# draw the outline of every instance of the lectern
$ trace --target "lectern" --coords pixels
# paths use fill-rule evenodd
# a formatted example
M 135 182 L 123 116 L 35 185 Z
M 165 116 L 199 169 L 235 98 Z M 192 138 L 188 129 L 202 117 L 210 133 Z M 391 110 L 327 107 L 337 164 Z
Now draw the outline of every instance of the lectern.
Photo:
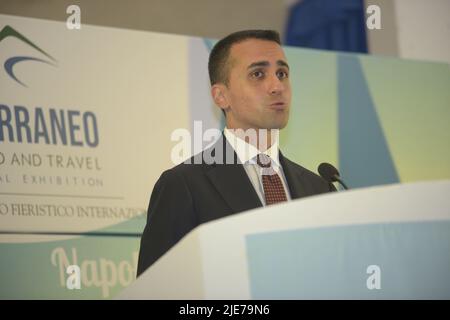
M 450 299 L 450 180 L 380 186 L 316 196 L 249 211 L 201 225 L 187 235 L 128 287 L 115 298 L 122 299 Z

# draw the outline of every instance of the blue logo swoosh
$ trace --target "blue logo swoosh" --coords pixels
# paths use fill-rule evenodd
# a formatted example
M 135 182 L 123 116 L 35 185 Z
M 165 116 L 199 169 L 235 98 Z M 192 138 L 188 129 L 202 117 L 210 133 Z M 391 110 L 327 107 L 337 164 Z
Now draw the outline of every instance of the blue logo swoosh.
M 20 84 L 25 87 L 28 87 L 16 77 L 13 71 L 13 68 L 17 63 L 25 61 L 36 61 L 48 64 L 54 66 L 56 66 L 54 64 L 48 61 L 33 57 L 21 56 L 15 56 L 17 57 L 12 57 L 6 60 L 4 64 L 4 67 L 10 77 Z

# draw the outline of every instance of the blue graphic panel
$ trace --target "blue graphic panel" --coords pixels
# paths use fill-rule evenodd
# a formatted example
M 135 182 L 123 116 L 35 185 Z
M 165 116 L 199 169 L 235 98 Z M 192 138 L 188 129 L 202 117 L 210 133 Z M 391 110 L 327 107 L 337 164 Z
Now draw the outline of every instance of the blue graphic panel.
M 246 240 L 248 258 L 251 295 L 251 299 L 450 299 L 450 221 L 386 224 L 361 225 L 295 230 L 249 235 Z M 367 281 L 375 276 L 379 277 L 380 289 L 368 289 Z M 368 266 L 378 266 L 380 271 L 376 276 L 372 271 L 368 273 Z
M 351 188 L 363 187 L 375 185 L 398 183 L 399 179 L 373 101 L 370 95 L 366 81 L 358 57 L 349 55 L 338 54 L 338 83 L 339 105 L 338 117 L 339 147 L 339 164 L 341 175 Z

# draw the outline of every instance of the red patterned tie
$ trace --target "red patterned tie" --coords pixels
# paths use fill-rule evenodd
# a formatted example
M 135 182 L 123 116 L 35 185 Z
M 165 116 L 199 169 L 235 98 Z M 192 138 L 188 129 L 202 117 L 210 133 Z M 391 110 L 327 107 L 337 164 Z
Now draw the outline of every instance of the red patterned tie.
M 270 157 L 264 154 L 259 154 L 257 157 L 257 164 L 263 169 L 262 175 L 262 179 L 265 197 L 266 205 L 269 205 L 281 202 L 287 201 L 287 197 L 280 177 L 275 171 L 271 165 L 271 161 Z

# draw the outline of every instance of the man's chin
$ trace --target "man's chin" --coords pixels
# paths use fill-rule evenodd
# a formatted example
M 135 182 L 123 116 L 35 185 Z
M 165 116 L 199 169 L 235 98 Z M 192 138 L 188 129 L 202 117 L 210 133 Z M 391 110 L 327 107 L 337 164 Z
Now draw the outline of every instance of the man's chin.
M 286 120 L 274 122 L 270 123 L 266 128 L 267 129 L 276 129 L 280 130 L 286 127 L 288 123 L 288 119 L 286 119 Z

